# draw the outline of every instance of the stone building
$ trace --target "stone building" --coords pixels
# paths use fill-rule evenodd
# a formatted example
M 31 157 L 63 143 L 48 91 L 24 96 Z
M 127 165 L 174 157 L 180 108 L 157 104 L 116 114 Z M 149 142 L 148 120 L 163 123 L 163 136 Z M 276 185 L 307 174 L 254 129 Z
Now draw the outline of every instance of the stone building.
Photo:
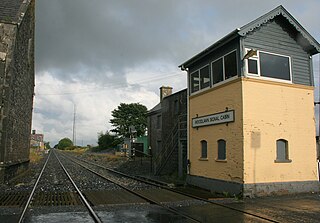
M 0 182 L 7 180 L 19 170 L 28 166 L 29 158 L 30 138 L 32 115 L 34 91 L 34 54 L 35 0 L 0 0 L 0 95 L 1 93 L 0 102 Z
M 148 141 L 151 148 L 153 159 L 153 171 L 155 175 L 168 174 L 176 172 L 181 176 L 186 173 L 187 151 L 187 125 L 186 127 L 187 119 L 187 90 L 185 89 L 172 94 L 172 87 L 160 87 L 160 103 L 158 104 L 148 112 Z
M 32 130 L 32 133 L 30 137 L 30 144 L 31 148 L 40 149 L 38 150 L 43 150 L 45 149 L 44 136 L 43 134 L 36 133 L 36 130 Z
M 188 140 L 190 166 L 187 182 L 213 191 L 226 192 L 251 196 L 319 191 L 320 187 L 316 157 L 316 150 L 314 108 L 314 79 L 312 69 L 312 56 L 320 53 L 320 45 L 298 22 L 283 6 L 280 6 L 240 28 L 236 29 L 206 49 L 182 64 L 180 68 L 188 72 L 188 113 L 189 117 Z

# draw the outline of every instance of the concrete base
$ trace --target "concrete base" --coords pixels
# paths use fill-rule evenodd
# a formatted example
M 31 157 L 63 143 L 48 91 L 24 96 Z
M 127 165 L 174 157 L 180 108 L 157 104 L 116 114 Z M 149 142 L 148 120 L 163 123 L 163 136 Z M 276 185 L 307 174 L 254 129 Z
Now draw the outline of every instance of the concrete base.
M 202 177 L 201 176 L 187 175 L 186 181 L 188 184 L 212 191 L 213 192 L 218 192 L 220 193 L 227 192 L 231 195 L 235 195 L 243 193 L 243 197 L 248 197 L 278 195 L 296 194 L 301 193 L 316 192 L 320 192 L 320 181 L 303 181 L 281 182 L 258 183 L 254 184 L 246 184 L 238 183 L 227 181 Z
M 187 177 L 186 182 L 191 185 L 199 187 L 204 189 L 209 190 L 212 192 L 216 192 L 220 193 L 227 192 L 231 195 L 236 195 L 241 193 L 243 189 L 243 184 L 215 179 L 207 178 L 199 176 L 191 175 L 187 175 Z
M 243 196 L 246 197 L 262 196 L 279 195 L 284 195 L 302 193 L 315 192 L 319 192 L 320 190 L 320 182 L 318 181 L 293 181 L 289 182 L 260 183 L 252 184 L 244 184 L 243 187 Z
M 9 165 L 0 165 L 0 184 L 8 181 L 19 174 L 20 173 L 28 169 L 29 163 L 29 161 L 27 161 L 23 162 Z

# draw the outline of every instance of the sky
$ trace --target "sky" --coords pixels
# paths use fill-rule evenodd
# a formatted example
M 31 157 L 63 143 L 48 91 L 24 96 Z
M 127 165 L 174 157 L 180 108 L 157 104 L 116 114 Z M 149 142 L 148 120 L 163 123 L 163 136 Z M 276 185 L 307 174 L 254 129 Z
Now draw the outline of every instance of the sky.
M 177 67 L 190 58 L 235 29 L 244 25 L 282 4 L 316 40 L 320 43 L 320 0 L 299 1 L 295 0 L 280 1 L 276 0 L 263 1 L 251 0 L 226 0 L 222 1 L 202 0 L 93 0 L 38 0 L 36 4 L 36 28 L 35 51 L 36 79 L 34 105 L 33 122 L 32 128 L 39 133 L 43 133 L 46 141 L 53 147 L 63 137 L 73 138 L 73 119 L 75 113 L 76 121 L 76 144 L 82 146 L 89 145 L 96 145 L 98 133 L 108 131 L 113 128 L 109 122 L 112 110 L 116 109 L 120 103 L 140 103 L 150 109 L 159 103 L 159 87 L 164 86 L 172 86 L 174 93 L 187 87 L 186 74 Z M 315 100 L 319 102 L 319 54 L 313 58 L 315 79 L 317 84 Z

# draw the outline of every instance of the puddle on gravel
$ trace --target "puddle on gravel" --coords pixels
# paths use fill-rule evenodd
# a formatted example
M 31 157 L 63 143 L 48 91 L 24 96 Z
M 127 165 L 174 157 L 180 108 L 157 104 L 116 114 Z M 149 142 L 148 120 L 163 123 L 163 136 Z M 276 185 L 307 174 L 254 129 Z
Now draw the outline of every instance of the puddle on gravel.
M 174 214 L 165 210 L 156 210 L 128 210 L 106 211 L 98 211 L 97 213 L 100 218 L 103 222 L 116 222 L 122 223 L 126 222 L 153 223 L 182 222 L 189 222 L 185 218 Z M 94 222 L 88 213 L 81 212 L 71 212 L 67 213 L 50 213 L 41 215 L 33 216 L 27 222 L 43 223 L 44 222 L 48 223 L 63 222 L 74 223 Z
M 121 210 L 123 211 L 109 212 L 98 212 L 98 214 L 103 222 L 113 222 L 118 223 L 129 222 L 150 223 L 158 223 L 179 222 L 188 222 L 185 218 L 174 214 L 165 210 L 148 210 L 144 211 L 138 210 L 140 211 L 132 210 Z
M 44 223 L 42 222 L 51 223 L 56 223 L 54 222 L 60 223 L 64 222 L 73 223 L 94 223 L 93 219 L 91 217 L 88 213 L 80 212 L 68 212 L 66 213 L 49 213 L 42 215 L 32 216 L 28 222 L 37 223 Z

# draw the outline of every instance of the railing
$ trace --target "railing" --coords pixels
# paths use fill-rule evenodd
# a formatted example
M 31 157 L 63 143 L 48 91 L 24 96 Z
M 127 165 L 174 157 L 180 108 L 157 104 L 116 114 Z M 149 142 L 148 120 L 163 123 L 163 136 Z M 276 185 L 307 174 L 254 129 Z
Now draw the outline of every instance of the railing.
M 175 124 L 172 130 L 164 143 L 162 148 L 157 155 L 154 161 L 155 175 L 159 175 L 160 173 L 167 163 L 174 150 L 178 148 L 181 139 L 182 140 L 186 140 L 187 134 L 186 132 L 187 128 L 187 121 L 185 121 L 186 115 L 187 114 L 183 114 L 178 117 L 178 120 Z

